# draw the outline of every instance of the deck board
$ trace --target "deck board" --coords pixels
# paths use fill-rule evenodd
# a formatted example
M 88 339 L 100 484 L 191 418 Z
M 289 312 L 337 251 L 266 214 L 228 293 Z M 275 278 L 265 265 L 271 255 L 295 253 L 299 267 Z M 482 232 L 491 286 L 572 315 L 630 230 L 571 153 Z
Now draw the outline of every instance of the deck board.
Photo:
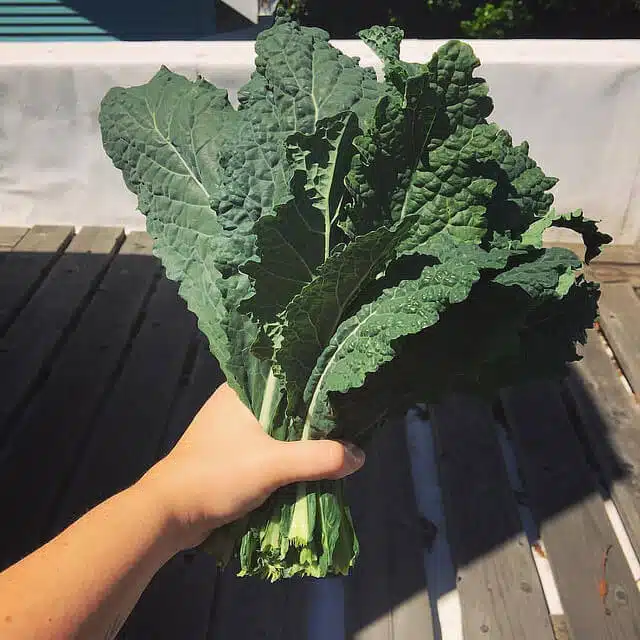
M 185 362 L 186 354 L 195 331 L 195 319 L 177 295 L 177 285 L 162 277 L 151 297 L 144 318 L 121 373 L 93 427 L 91 437 L 71 483 L 59 507 L 52 533 L 58 531 L 98 503 L 135 482 L 156 460 L 160 452 L 169 414 Z
M 636 554 L 640 557 L 640 409 L 636 400 L 623 385 L 616 367 L 607 353 L 600 337 L 593 329 L 583 352 L 584 359 L 573 365 L 571 374 L 567 380 L 567 385 L 573 398 L 584 432 L 599 466 L 605 484 L 621 516 Z
M 402 421 L 393 421 L 375 435 L 367 452 L 367 462 L 364 468 L 347 481 L 347 494 L 360 544 L 360 556 L 351 576 L 345 579 L 346 618 L 345 623 L 347 637 L 359 640 L 386 640 L 409 637 L 433 638 L 433 623 L 423 561 L 424 546 L 421 526 L 411 479 L 406 436 Z
M 198 342 L 193 368 L 190 378 L 177 403 L 162 444 L 162 454 L 165 455 L 173 448 L 201 407 L 219 385 L 224 382 L 225 378 L 216 360 L 210 353 L 206 339 L 203 335 Z
M 458 589 L 461 600 L 465 640 L 478 640 L 490 637 L 496 640 L 553 640 L 553 632 L 543 592 L 527 539 L 522 527 L 495 430 L 495 422 L 489 406 L 468 397 L 455 397 L 430 408 L 430 417 L 434 429 L 448 537 L 457 571 Z
M 605 284 L 602 288 L 602 295 L 600 303 L 600 323 L 607 340 L 611 346 L 621 367 L 635 392 L 640 394 L 640 300 L 629 283 Z
M 13 248 L 30 229 L 27 227 L 12 227 L 0 226 L 0 253 L 10 252 Z
M 94 290 L 123 239 L 122 229 L 85 227 L 72 241 L 19 315 L 19 322 L 12 325 L 0 341 L 0 377 L 2 381 L 3 397 L 0 406 L 0 441 L 9 428 L 9 422 L 22 407 L 30 392 L 51 363 L 57 348 L 66 336 L 67 330 L 81 312 L 83 304 Z
M 30 296 L 62 253 L 73 237 L 74 231 L 72 227 L 54 227 L 38 226 L 30 229 L 11 248 L 11 253 L 6 255 L 0 265 L 0 336 L 6 331 Z M 12 235 L 5 242 L 9 242 L 16 237 Z
M 218 576 L 210 626 L 208 631 L 207 640 L 218 640 L 222 638 L 236 638 L 246 640 L 303 640 L 307 638 L 307 622 L 308 618 L 307 599 L 310 591 L 308 580 L 294 579 L 282 580 L 272 583 L 253 577 L 237 577 L 239 566 L 237 561 L 232 561 Z
M 237 570 L 237 563 L 232 563 L 222 573 L 216 585 L 217 591 L 214 606 L 214 614 L 207 638 L 213 640 L 228 638 L 241 638 L 245 640 L 293 640 L 305 638 L 304 632 L 299 629 L 291 630 L 295 611 L 288 606 L 289 596 L 288 592 L 296 586 L 292 581 L 280 581 L 273 584 L 252 577 L 238 578 L 235 574 Z
M 603 283 L 628 282 L 636 285 L 640 284 L 640 245 L 605 245 L 602 254 L 598 256 L 584 269 L 588 278 Z M 583 260 L 585 246 L 573 243 L 549 243 L 549 246 L 558 246 L 570 249 Z
M 572 640 L 570 633 L 568 624 L 565 615 L 552 615 L 551 618 L 552 618 L 553 630 L 555 636 L 555 640 Z
M 136 639 L 173 640 L 177 638 L 192 640 L 205 640 L 208 632 L 217 576 L 216 559 L 202 552 L 184 552 L 175 557 L 159 571 L 141 597 L 120 636 L 121 640 Z M 167 454 L 177 441 L 198 411 L 214 390 L 224 379 L 217 363 L 208 350 L 205 340 L 200 340 L 191 374 L 187 383 L 181 391 L 161 447 L 161 455 Z M 160 617 L 158 611 L 164 612 Z
M 503 395 L 504 410 L 513 433 L 519 463 L 527 491 L 553 571 L 572 636 L 575 640 L 620 640 L 636 638 L 640 635 L 640 596 L 600 497 L 557 388 L 550 383 L 535 383 L 521 388 L 507 390 Z M 603 576 L 602 564 L 605 551 L 610 545 L 605 577 L 612 587 L 610 596 L 604 604 L 599 592 L 599 582 Z
M 0 527 L 0 558 L 3 566 L 19 558 L 43 541 L 45 530 L 61 491 L 74 469 L 95 413 L 127 347 L 154 278 L 159 273 L 159 263 L 151 254 L 151 242 L 147 235 L 134 233 L 129 236 L 111 265 L 93 298 L 61 353 L 42 388 L 31 401 L 0 457 L 0 510 L 11 527 Z
M 433 637 L 434 622 L 431 615 L 431 606 L 424 567 L 424 531 L 421 523 L 412 481 L 406 431 L 403 419 L 397 421 L 382 432 L 379 444 L 381 453 L 379 494 L 383 496 L 387 515 L 383 523 L 389 530 L 387 545 L 390 601 L 386 604 L 391 613 L 393 638 L 412 638 L 419 637 L 425 640 Z
M 393 636 L 392 618 L 390 609 L 391 591 L 389 580 L 389 528 L 383 524 L 387 518 L 384 496 L 379 490 L 383 487 L 381 441 L 390 426 L 386 426 L 374 435 L 367 450 L 366 466 L 346 482 L 346 496 L 350 507 L 360 546 L 360 554 L 352 573 L 345 581 L 345 618 L 346 636 L 348 640 L 391 640 Z

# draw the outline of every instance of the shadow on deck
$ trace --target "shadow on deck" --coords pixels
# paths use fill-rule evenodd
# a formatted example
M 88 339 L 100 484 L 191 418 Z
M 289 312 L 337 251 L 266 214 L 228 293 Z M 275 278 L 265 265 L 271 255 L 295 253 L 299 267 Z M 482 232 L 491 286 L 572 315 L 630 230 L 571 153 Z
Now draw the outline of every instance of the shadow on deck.
M 464 398 L 431 408 L 429 420 L 389 426 L 371 444 L 365 470 L 349 480 L 348 489 L 362 551 L 356 570 L 345 581 L 286 581 L 275 585 L 234 577 L 231 570 L 219 576 L 212 558 L 199 553 L 177 556 L 156 576 L 119 637 L 130 639 L 357 638 L 361 640 L 440 637 L 446 624 L 446 597 L 459 597 L 464 638 L 551 638 L 556 637 L 625 639 L 640 636 L 640 597 L 632 573 L 607 511 L 613 504 L 636 554 L 640 553 L 640 495 L 637 469 L 640 462 L 640 416 L 634 395 L 625 387 L 620 372 L 636 392 L 640 385 L 640 303 L 630 283 L 637 277 L 636 265 L 605 265 L 602 334 L 593 330 L 583 360 L 561 384 L 542 383 L 505 392 L 492 408 Z M 29 230 L 0 228 L 0 508 L 0 568 L 5 567 L 38 546 L 94 505 L 135 481 L 154 461 L 169 451 L 198 409 L 223 378 L 172 283 L 165 279 L 146 235 L 107 228 L 86 228 L 76 235 L 65 227 L 35 227 Z M 560 615 L 544 587 L 543 563 L 549 566 L 563 607 Z M 438 568 L 433 552 L 445 558 L 449 547 L 454 569 Z M 604 577 L 610 589 L 603 602 L 598 584 Z M 441 499 L 445 516 L 440 523 L 434 509 Z M 332 607 L 320 612 L 318 603 L 332 600 Z M 611 545 L 604 575 L 603 552 Z

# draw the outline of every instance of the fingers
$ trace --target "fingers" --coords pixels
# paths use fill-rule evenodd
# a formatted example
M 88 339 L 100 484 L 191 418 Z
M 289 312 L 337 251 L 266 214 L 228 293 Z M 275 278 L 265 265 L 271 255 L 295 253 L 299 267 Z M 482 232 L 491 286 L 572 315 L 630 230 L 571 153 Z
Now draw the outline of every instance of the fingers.
M 300 441 L 281 443 L 279 447 L 279 484 L 283 485 L 295 482 L 328 479 L 338 479 L 348 476 L 361 468 L 365 460 L 365 453 L 353 444 L 327 440 Z

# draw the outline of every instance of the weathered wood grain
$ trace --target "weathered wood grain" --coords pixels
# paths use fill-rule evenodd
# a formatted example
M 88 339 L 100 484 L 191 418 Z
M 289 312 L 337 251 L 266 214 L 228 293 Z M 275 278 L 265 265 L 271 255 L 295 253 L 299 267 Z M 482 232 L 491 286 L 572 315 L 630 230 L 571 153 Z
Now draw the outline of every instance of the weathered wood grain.
M 585 272 L 587 277 L 592 280 L 602 283 L 629 283 L 636 286 L 640 285 L 640 264 L 636 265 L 631 265 L 611 263 L 603 263 L 595 265 L 586 268 Z
M 457 396 L 430 408 L 430 417 L 434 430 L 449 542 L 457 571 L 465 640 L 492 638 L 496 640 L 553 640 L 553 632 L 543 592 L 527 539 L 522 527 L 495 430 L 495 422 L 489 406 L 480 401 L 467 397 Z
M 584 268 L 587 278 L 603 283 L 616 282 L 626 282 L 640 284 L 640 247 L 633 245 L 607 245 L 603 248 L 603 252 Z M 570 249 L 583 260 L 584 254 L 584 245 L 573 243 L 548 243 L 548 246 L 558 246 Z
M 388 605 L 391 613 L 393 638 L 433 638 L 434 624 L 424 564 L 425 532 L 418 510 L 413 484 L 404 420 L 398 420 L 387 427 L 381 434 L 379 445 L 382 456 L 380 467 L 381 472 L 379 489 L 387 509 L 387 517 L 383 524 L 389 528 L 387 553 L 388 557 L 390 601 Z
M 591 263 L 593 265 L 610 264 L 612 263 L 626 265 L 640 265 L 640 246 L 631 244 L 627 245 L 613 244 L 603 245 L 601 254 L 594 259 Z M 545 243 L 545 246 L 555 246 L 567 248 L 571 250 L 582 258 L 584 254 L 584 245 L 578 243 L 556 242 Z
M 582 640 L 620 640 L 636 638 L 640 635 L 640 596 L 606 512 L 580 445 L 561 399 L 559 389 L 551 383 L 537 383 L 506 391 L 503 395 L 504 409 L 513 434 L 518 461 L 559 591 L 572 637 Z M 604 576 L 609 585 L 609 594 L 604 603 L 600 594 L 600 583 Z M 603 577 L 603 558 L 609 548 L 606 573 Z
M 621 367 L 635 392 L 640 394 L 640 300 L 629 283 L 622 284 L 609 284 L 603 285 L 600 303 L 600 325 Z
M 363 469 L 347 480 L 347 494 L 360 544 L 360 556 L 351 576 L 345 578 L 345 624 L 347 637 L 359 640 L 389 640 L 396 637 L 433 638 L 433 623 L 423 560 L 424 549 L 421 524 L 414 495 L 405 432 L 402 421 L 398 420 L 384 426 L 374 437 L 367 451 L 367 460 Z
M 600 468 L 603 479 L 623 521 L 636 554 L 640 555 L 640 409 L 636 400 L 623 385 L 616 367 L 607 353 L 600 337 L 593 329 L 583 350 L 583 359 L 573 365 L 567 384 L 574 401 L 585 435 Z
M 0 253 L 10 252 L 14 247 L 29 230 L 29 228 L 27 227 L 0 226 Z
M 565 615 L 551 615 L 555 640 L 572 640 L 570 633 L 568 624 Z

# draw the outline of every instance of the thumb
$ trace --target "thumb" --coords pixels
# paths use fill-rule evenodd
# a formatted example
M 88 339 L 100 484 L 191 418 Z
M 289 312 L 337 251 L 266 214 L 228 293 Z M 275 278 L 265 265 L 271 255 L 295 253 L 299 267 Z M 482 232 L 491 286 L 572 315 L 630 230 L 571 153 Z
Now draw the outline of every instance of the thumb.
M 281 479 L 281 485 L 289 484 L 295 482 L 328 479 L 339 479 L 351 474 L 361 468 L 365 460 L 365 454 L 361 449 L 350 443 L 328 440 L 311 440 L 307 441 L 281 442 Z

